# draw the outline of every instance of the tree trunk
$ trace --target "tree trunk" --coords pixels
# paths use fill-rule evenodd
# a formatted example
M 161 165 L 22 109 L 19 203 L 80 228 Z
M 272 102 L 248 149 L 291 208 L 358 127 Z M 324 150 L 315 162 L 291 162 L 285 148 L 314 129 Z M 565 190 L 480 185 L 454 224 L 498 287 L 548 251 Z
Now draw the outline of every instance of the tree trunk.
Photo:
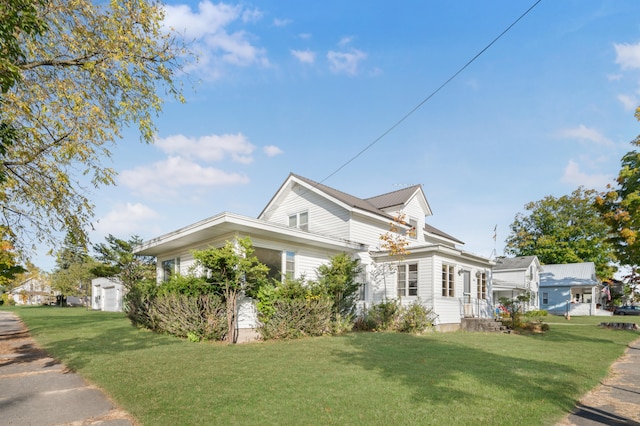
M 227 319 L 228 330 L 227 337 L 227 342 L 231 344 L 236 343 L 237 339 L 237 329 L 236 325 L 237 321 L 237 292 L 227 287 L 226 291 Z

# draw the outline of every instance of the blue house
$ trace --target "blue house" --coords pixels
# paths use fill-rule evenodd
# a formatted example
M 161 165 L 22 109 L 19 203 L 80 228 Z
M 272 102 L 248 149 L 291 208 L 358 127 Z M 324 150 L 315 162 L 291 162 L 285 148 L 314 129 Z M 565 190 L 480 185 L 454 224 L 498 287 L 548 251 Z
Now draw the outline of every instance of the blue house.
M 582 263 L 543 265 L 540 277 L 540 308 L 546 310 L 551 314 L 562 315 L 568 314 L 577 316 L 588 315 L 611 315 L 611 313 L 601 309 L 602 303 L 601 284 L 596 275 L 594 262 L 584 262 Z

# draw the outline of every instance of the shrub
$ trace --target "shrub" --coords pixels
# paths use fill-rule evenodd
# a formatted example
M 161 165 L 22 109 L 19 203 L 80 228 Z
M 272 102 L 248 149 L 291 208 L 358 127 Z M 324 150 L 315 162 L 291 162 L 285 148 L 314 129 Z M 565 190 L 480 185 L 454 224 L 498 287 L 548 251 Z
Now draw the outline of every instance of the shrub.
M 432 309 L 427 308 L 419 302 L 419 299 L 406 306 L 401 307 L 397 324 L 397 331 L 412 333 L 421 333 L 432 327 L 435 316 Z
M 217 294 L 217 288 L 209 283 L 203 278 L 191 275 L 173 275 L 170 280 L 163 283 L 157 288 L 157 295 L 161 296 L 162 295 L 179 294 L 191 296 L 196 296 L 208 294 Z
M 332 301 L 327 298 L 316 297 L 307 299 L 278 299 L 273 302 L 273 307 L 274 311 L 267 321 L 263 321 L 263 314 L 259 312 L 260 325 L 258 331 L 263 339 L 285 339 L 298 338 L 306 336 L 319 336 L 331 332 Z
M 11 296 L 7 293 L 5 293 L 1 295 L 0 301 L 0 305 L 14 306 L 16 304 L 14 299 L 10 297 Z
M 201 295 L 167 294 L 155 298 L 150 309 L 150 314 L 156 322 L 157 329 L 179 337 L 186 337 L 190 340 L 225 340 L 227 327 L 226 318 L 226 307 L 219 296 L 205 294 Z
M 427 308 L 417 300 L 404 307 L 398 300 L 390 300 L 373 305 L 356 318 L 353 329 L 360 331 L 394 331 L 416 333 L 420 333 L 432 327 L 435 316 L 432 309 Z
M 134 284 L 129 290 L 124 297 L 123 306 L 125 312 L 127 316 L 134 325 L 154 330 L 156 330 L 156 322 L 152 316 L 150 308 L 156 296 L 158 287 L 155 282 L 149 281 L 145 281 Z
M 400 308 L 399 302 L 395 300 L 389 300 L 373 305 L 365 314 L 370 318 L 366 321 L 374 325 L 373 330 L 382 331 L 394 330 L 396 327 L 400 311 L 399 306 Z

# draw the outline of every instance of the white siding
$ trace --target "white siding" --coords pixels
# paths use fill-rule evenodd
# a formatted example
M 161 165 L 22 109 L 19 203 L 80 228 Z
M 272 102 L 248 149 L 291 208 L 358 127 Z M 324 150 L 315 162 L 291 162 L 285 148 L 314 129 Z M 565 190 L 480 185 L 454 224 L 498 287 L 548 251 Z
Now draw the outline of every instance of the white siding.
M 266 220 L 273 223 L 287 226 L 289 215 L 299 213 L 304 211 L 308 212 L 308 231 L 319 234 L 344 238 L 348 233 L 349 212 L 344 208 L 317 194 L 313 191 L 305 188 L 295 183 L 292 189 L 285 194 L 282 203 L 270 212 Z

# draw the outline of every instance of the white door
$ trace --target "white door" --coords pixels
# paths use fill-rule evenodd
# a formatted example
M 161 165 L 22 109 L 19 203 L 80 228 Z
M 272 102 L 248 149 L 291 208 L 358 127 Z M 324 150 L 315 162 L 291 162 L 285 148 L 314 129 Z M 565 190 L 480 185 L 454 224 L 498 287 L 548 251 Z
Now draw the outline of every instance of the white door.
M 116 291 L 115 287 L 104 288 L 103 298 L 104 296 L 103 309 L 105 311 L 116 311 Z

